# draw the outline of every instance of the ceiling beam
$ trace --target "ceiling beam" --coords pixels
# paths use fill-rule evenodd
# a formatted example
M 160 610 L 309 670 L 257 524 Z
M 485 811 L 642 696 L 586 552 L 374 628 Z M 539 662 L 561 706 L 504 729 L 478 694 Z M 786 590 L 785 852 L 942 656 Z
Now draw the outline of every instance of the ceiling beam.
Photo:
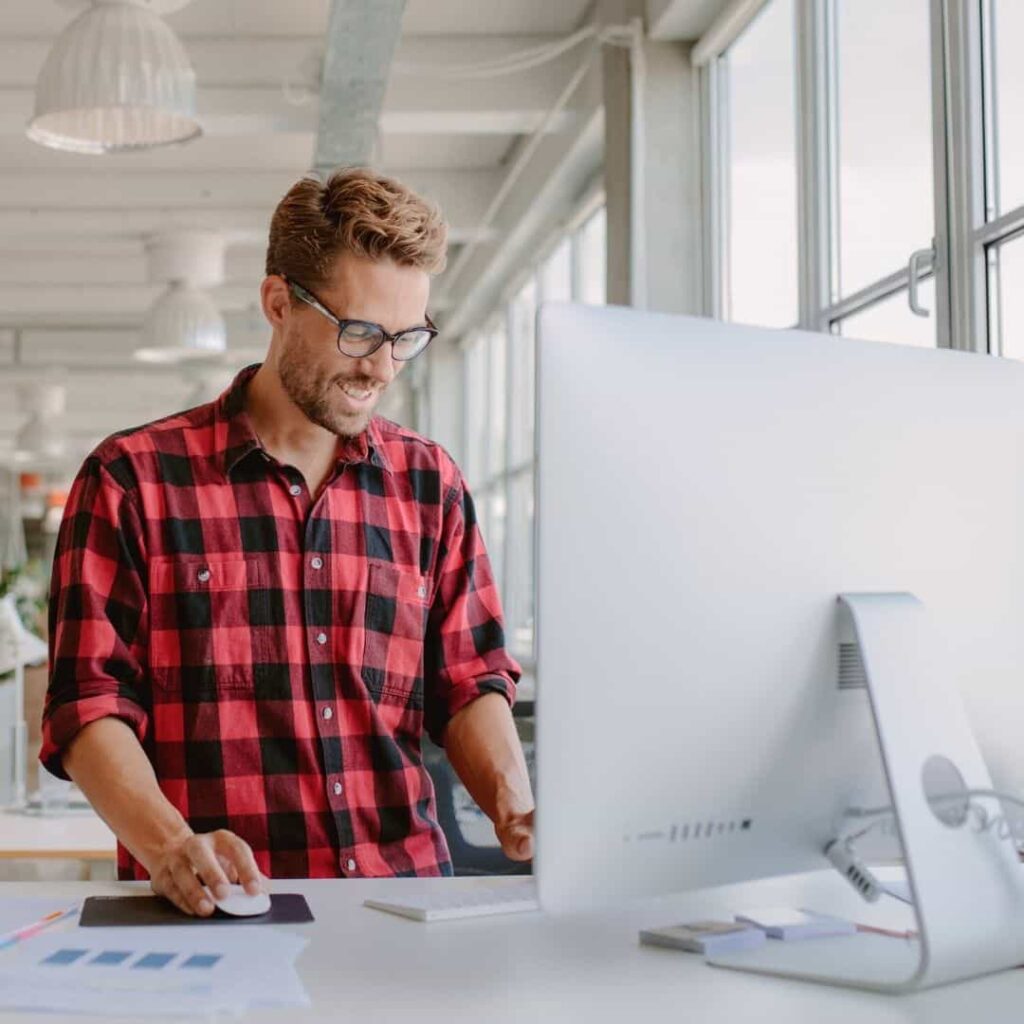
M 711 25 L 727 5 L 728 0 L 645 0 L 645 18 L 650 38 L 660 41 L 693 41 L 698 39 Z
M 395 80 L 390 88 L 379 119 L 382 134 L 428 134 L 434 132 L 483 135 L 518 133 L 534 129 L 550 106 L 554 96 L 547 84 L 549 76 L 532 74 L 522 81 L 496 80 L 467 82 Z M 337 116 L 337 104 L 323 115 L 316 99 L 305 106 L 293 106 L 276 87 L 232 88 L 200 87 L 198 91 L 198 115 L 206 136 L 213 138 L 240 138 L 273 134 L 313 134 L 324 116 Z M 0 136 L 22 137 L 33 105 L 32 90 L 21 86 L 0 86 Z M 566 122 L 564 117 L 551 126 L 550 131 L 558 131 Z
M 343 165 L 365 164 L 370 161 L 377 137 L 381 112 L 392 60 L 400 32 L 406 0 L 332 0 L 320 90 L 319 123 L 313 166 L 321 172 Z
M 317 77 L 324 52 L 324 36 L 280 37 L 238 35 L 233 36 L 192 37 L 184 41 L 198 81 L 203 87 L 218 86 L 250 87 L 269 86 L 280 88 L 286 81 L 297 87 Z M 395 65 L 429 65 L 441 68 L 451 68 L 483 61 L 504 60 L 524 50 L 556 42 L 563 37 L 555 35 L 534 34 L 518 36 L 404 36 L 399 40 L 395 56 Z M 51 36 L 2 36 L 0 40 L 0 87 L 17 86 L 33 88 L 53 41 Z
M 0 208 L 0 246 L 4 250 L 66 251 L 69 246 L 78 252 L 93 253 L 105 253 L 104 246 L 116 243 L 138 245 L 145 236 L 177 228 L 216 228 L 226 239 L 229 245 L 265 246 L 272 206 L 264 204 L 256 207 L 183 207 L 172 209 L 153 207 L 102 207 L 67 209 L 30 208 L 24 209 Z M 452 244 L 462 244 L 477 236 L 486 241 L 495 237 L 494 231 L 480 231 L 470 217 L 474 208 L 472 204 L 456 205 L 454 211 L 449 204 L 444 207 L 450 223 L 449 238 Z

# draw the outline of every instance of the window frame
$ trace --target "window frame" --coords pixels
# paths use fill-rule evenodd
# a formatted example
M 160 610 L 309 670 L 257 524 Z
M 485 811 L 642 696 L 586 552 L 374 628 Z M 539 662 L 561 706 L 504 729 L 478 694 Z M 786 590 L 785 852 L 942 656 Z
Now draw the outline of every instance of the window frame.
M 489 314 L 482 318 L 479 328 L 466 333 L 460 341 L 462 394 L 462 449 L 467 455 L 475 445 L 488 452 L 491 446 L 490 419 L 485 410 L 481 423 L 474 422 L 470 372 L 471 351 L 479 344 L 487 344 L 485 377 L 488 394 L 491 385 L 492 325 L 500 319 L 506 333 L 505 356 L 505 399 L 508 424 L 505 434 L 505 455 L 500 472 L 486 473 L 482 479 L 469 479 L 472 468 L 467 460 L 467 475 L 487 544 L 489 532 L 491 500 L 502 493 L 505 501 L 505 522 L 500 559 L 504 570 L 501 582 L 502 600 L 504 608 L 517 607 L 524 594 L 513 595 L 510 589 L 514 581 L 536 592 L 536 547 L 527 573 L 509 573 L 511 551 L 519 539 L 509 527 L 513 514 L 514 488 L 534 472 L 536 463 L 536 434 L 532 451 L 514 461 L 516 434 L 512 424 L 517 374 L 513 364 L 516 357 L 515 303 L 531 282 L 536 290 L 536 305 L 545 301 L 542 269 L 561 244 L 568 238 L 570 245 L 570 275 L 573 301 L 578 301 L 582 284 L 581 261 L 582 234 L 589 221 L 605 207 L 605 196 L 599 180 L 595 180 L 585 189 L 565 220 L 552 231 L 537 250 L 537 258 L 511 279 Z M 510 645 L 510 650 L 523 667 L 525 674 L 532 676 L 536 665 L 536 636 L 534 630 L 529 651 Z
M 997 280 L 999 245 L 1024 235 L 1024 205 L 995 216 L 996 170 L 993 155 L 997 139 L 993 25 L 995 0 L 930 0 L 934 233 L 932 252 L 919 261 L 920 281 L 934 277 L 936 346 L 1000 355 Z M 842 320 L 909 289 L 910 266 L 897 267 L 851 295 L 839 298 L 838 235 L 838 77 L 837 0 L 795 0 L 799 298 L 800 315 L 795 327 L 836 334 Z M 713 26 L 693 50 L 700 77 L 703 162 L 705 264 L 704 313 L 723 319 L 727 289 L 727 193 L 723 185 L 727 164 L 727 51 L 770 0 L 753 0 L 739 16 Z

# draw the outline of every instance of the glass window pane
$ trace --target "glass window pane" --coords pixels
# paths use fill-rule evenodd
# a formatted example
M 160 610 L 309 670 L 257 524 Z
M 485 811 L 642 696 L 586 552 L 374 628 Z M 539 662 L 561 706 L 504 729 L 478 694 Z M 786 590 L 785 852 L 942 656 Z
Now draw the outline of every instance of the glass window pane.
M 729 320 L 768 326 L 789 326 L 798 320 L 797 195 L 794 32 L 793 0 L 772 0 L 727 53 L 728 159 L 726 170 L 728 226 L 725 306 Z
M 998 315 L 990 319 L 999 337 L 991 338 L 991 350 L 1009 358 L 1024 359 L 1024 239 L 1019 238 L 999 246 L 995 252 L 996 259 L 992 268 L 993 278 L 992 298 L 997 304 Z
M 504 555 L 506 520 L 506 498 L 502 484 L 487 497 L 487 531 L 484 535 L 484 541 L 499 592 L 504 592 Z
M 572 301 L 572 257 L 570 240 L 566 237 L 549 257 L 541 269 L 540 275 L 541 301 Z
M 1024 121 L 1021 117 L 1021 111 L 1024 106 L 1024 62 L 1017 51 L 1024 36 L 1024 4 L 1019 0 L 992 0 L 993 47 L 995 64 L 993 79 L 995 90 L 994 104 L 996 137 L 993 148 L 995 154 L 998 180 L 998 195 L 994 198 L 998 215 L 1024 204 Z
M 577 277 L 576 298 L 580 303 L 603 305 L 606 301 L 606 217 L 604 207 L 592 215 L 579 230 L 576 241 L 577 259 Z
M 511 435 L 510 467 L 514 468 L 533 458 L 534 436 L 535 349 L 535 321 L 538 295 L 536 283 L 531 280 L 514 299 L 509 309 L 512 385 L 512 404 L 509 420 Z
M 905 290 L 846 318 L 840 323 L 841 335 L 862 340 L 891 342 L 924 347 L 935 347 L 936 341 L 934 306 L 934 279 L 930 277 L 919 284 L 919 302 L 926 308 L 933 311 L 930 317 L 921 317 L 912 313 L 909 307 Z
M 503 472 L 505 467 L 507 427 L 507 405 L 506 398 L 507 376 L 507 330 L 504 311 L 497 321 L 492 324 L 489 333 L 489 400 L 488 413 L 490 422 L 487 469 L 488 479 Z
M 841 294 L 846 296 L 906 265 L 912 251 L 928 245 L 934 233 L 929 0 L 838 0 L 839 242 Z
M 488 378 L 487 371 L 488 347 L 486 335 L 479 335 L 471 341 L 464 355 L 464 372 L 466 421 L 464 427 L 466 460 L 465 469 L 466 476 L 471 485 L 478 486 L 483 483 L 486 475 Z
M 517 657 L 533 658 L 534 594 L 533 471 L 518 474 L 510 481 L 509 496 L 507 584 L 505 606 L 507 639 L 510 651 Z

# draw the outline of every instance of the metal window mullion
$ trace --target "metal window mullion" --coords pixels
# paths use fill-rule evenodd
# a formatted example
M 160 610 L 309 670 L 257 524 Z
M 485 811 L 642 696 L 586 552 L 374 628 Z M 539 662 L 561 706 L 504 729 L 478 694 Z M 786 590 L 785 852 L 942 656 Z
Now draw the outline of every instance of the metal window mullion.
M 702 133 L 702 223 L 704 242 L 703 299 L 703 312 L 707 317 L 723 319 L 722 294 L 722 192 L 719 103 L 719 72 L 717 58 L 699 69 Z
M 985 114 L 983 102 L 983 25 L 982 0 L 932 0 L 932 55 L 935 188 L 936 307 L 938 346 L 977 352 L 989 352 L 985 250 L 975 234 L 985 220 L 986 191 Z
M 799 325 L 814 330 L 828 329 L 823 311 L 835 301 L 838 285 L 835 237 L 836 153 L 834 9 L 831 0 L 798 0 L 794 7 L 797 69 L 796 80 L 798 207 Z
M 715 79 L 713 116 L 717 125 L 716 140 L 717 164 L 714 169 L 718 200 L 715 207 L 715 233 L 718 249 L 718 294 L 717 298 L 719 315 L 723 320 L 731 317 L 732 301 L 731 245 L 732 200 L 731 133 L 731 114 L 729 68 L 728 54 L 722 54 L 711 63 L 711 72 Z
M 516 430 L 521 428 L 519 421 L 520 414 L 513 402 L 518 376 L 515 366 L 515 347 L 516 336 L 513 330 L 514 301 L 505 305 L 504 318 L 506 342 L 505 347 L 505 398 L 508 426 L 506 433 L 501 483 L 505 505 L 505 524 L 503 538 L 503 606 L 508 607 L 511 574 L 509 570 L 511 505 L 509 487 L 509 473 Z M 534 271 L 534 281 L 536 294 L 540 294 L 539 271 Z

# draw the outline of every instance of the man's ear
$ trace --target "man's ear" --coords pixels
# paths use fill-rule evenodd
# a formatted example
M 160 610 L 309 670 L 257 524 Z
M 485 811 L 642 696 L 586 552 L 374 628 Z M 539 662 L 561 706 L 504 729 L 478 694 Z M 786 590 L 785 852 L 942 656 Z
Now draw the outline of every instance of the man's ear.
M 279 275 L 274 274 L 266 276 L 261 285 L 260 294 L 262 310 L 269 324 L 276 330 L 283 329 L 291 310 L 291 295 L 286 281 Z

